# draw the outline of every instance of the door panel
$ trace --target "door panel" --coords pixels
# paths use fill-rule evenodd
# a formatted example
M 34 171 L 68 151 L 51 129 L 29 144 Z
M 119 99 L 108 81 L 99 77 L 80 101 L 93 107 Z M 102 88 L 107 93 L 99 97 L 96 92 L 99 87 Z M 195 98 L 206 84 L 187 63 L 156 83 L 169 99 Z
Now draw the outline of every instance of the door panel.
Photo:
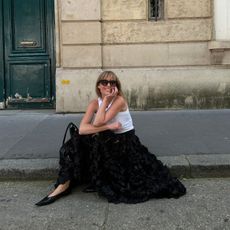
M 13 43 L 12 52 L 14 53 L 18 52 L 27 54 L 28 52 L 32 53 L 39 52 L 46 52 L 45 47 L 46 32 L 45 29 L 45 14 L 44 1 L 32 0 L 14 0 L 11 9 L 10 7 L 11 12 L 12 32 L 14 35 L 12 38 L 12 45 Z
M 33 107 L 52 107 L 54 95 L 54 70 L 54 59 L 53 28 L 54 30 L 53 4 L 53 0 L 3 0 L 4 16 L 4 30 L 5 52 L 5 74 L 6 104 L 8 108 L 15 108 L 26 107 L 30 108 L 30 104 L 33 103 Z
M 9 73 L 7 73 L 9 80 L 10 84 L 7 86 L 9 87 L 8 91 L 11 92 L 12 96 L 8 98 L 9 102 L 13 101 L 15 97 L 15 99 L 22 99 L 19 101 L 26 101 L 24 102 L 33 101 L 36 97 L 36 102 L 40 97 L 44 102 L 44 98 L 49 98 L 50 92 L 50 88 L 46 87 L 51 83 L 47 82 L 50 78 L 49 63 L 41 61 L 31 62 L 26 62 L 15 62 L 9 63 Z M 29 74 L 29 78 L 27 77 Z

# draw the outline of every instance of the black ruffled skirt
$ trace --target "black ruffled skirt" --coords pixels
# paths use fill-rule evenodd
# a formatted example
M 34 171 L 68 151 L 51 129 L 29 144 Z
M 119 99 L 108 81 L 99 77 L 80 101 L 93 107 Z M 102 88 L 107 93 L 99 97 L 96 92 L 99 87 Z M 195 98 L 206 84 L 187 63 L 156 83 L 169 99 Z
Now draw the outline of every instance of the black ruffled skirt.
M 186 193 L 186 189 L 182 183 L 176 178 L 171 175 L 168 168 L 151 153 L 148 150 L 145 146 L 140 143 L 139 139 L 135 134 L 135 130 L 130 131 L 122 134 L 115 134 L 109 130 L 92 135 L 80 135 L 76 132 L 60 151 L 60 169 L 57 184 L 64 183 L 68 180 L 78 185 L 84 183 L 88 183 L 94 187 L 99 194 L 107 198 L 109 202 L 118 203 L 122 202 L 127 203 L 134 203 L 143 202 L 153 198 L 178 198 Z

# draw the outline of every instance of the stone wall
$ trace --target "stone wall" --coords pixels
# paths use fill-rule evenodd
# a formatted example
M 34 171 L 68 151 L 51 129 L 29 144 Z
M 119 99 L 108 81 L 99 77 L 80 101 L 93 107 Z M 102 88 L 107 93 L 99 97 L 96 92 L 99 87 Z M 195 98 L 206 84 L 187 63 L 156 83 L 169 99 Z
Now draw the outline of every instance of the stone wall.
M 56 80 L 57 96 L 57 112 L 71 112 L 84 111 L 87 104 L 94 95 L 94 83 L 97 76 L 103 69 L 113 69 L 121 78 L 128 101 L 133 109 L 173 108 L 177 107 L 184 108 L 207 108 L 218 107 L 217 102 L 221 96 L 223 101 L 228 97 L 229 81 L 227 77 L 228 73 L 229 56 L 225 49 L 221 60 L 220 53 L 216 51 L 213 41 L 213 7 L 212 0 L 165 0 L 164 7 L 164 20 L 154 21 L 148 20 L 148 0 L 56 0 L 58 31 L 57 37 L 58 65 Z M 203 95 L 202 103 L 198 103 L 200 95 Z M 230 106 L 223 102 L 222 107 Z M 140 87 L 144 83 L 148 85 Z M 205 97 L 210 99 L 204 100 Z

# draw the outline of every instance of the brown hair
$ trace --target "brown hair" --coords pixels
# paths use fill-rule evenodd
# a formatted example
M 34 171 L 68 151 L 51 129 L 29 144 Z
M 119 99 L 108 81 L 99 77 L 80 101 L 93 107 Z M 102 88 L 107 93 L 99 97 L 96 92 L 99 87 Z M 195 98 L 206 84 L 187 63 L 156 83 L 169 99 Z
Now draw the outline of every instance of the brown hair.
M 115 73 L 111 71 L 103 71 L 98 77 L 97 81 L 96 82 L 96 87 L 95 85 L 96 95 L 97 93 L 98 97 L 101 97 L 101 93 L 98 87 L 98 86 L 100 82 L 100 80 L 103 80 L 109 78 L 107 77 L 111 77 L 111 79 L 116 81 L 116 83 L 117 81 L 116 86 L 118 90 L 118 95 L 124 96 L 123 95 L 123 93 L 121 88 L 121 84 L 119 79 Z

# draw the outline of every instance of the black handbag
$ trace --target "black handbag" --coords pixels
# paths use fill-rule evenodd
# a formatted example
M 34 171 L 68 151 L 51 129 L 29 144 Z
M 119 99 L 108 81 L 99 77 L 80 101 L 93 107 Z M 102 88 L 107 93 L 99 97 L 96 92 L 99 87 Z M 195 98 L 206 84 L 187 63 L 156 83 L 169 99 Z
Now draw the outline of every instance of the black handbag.
M 79 150 L 79 146 L 80 140 L 79 135 L 79 131 L 77 127 L 74 123 L 70 122 L 67 127 L 65 131 L 62 143 L 62 145 L 59 151 L 60 158 L 59 161 L 60 168 L 59 173 L 59 178 L 61 183 L 65 182 L 67 180 L 72 180 L 72 179 L 76 180 L 80 180 L 80 164 L 81 154 Z M 66 141 L 66 137 L 69 130 L 69 134 L 70 138 Z
M 62 143 L 62 146 L 65 144 L 66 136 L 69 129 L 70 139 L 77 133 L 78 133 L 79 129 L 78 131 L 78 128 L 74 123 L 70 122 L 67 127 L 65 131 Z

